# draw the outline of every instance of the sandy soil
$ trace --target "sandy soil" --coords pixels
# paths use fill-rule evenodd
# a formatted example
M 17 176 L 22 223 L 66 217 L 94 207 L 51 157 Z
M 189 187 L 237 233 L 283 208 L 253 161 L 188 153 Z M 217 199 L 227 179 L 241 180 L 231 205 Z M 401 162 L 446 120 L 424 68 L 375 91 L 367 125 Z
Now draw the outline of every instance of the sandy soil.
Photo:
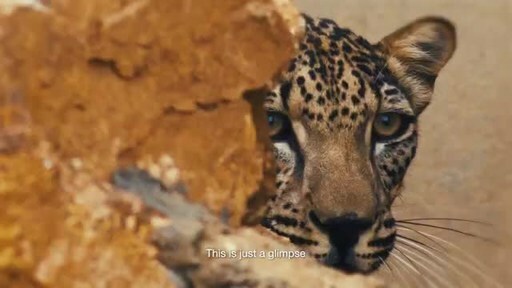
M 312 15 L 330 18 L 375 42 L 395 29 L 416 18 L 427 15 L 441 15 L 451 20 L 456 24 L 458 32 L 458 50 L 438 79 L 433 102 L 421 118 L 421 136 L 418 155 L 407 175 L 403 201 L 398 201 L 395 214 L 400 218 L 409 217 L 459 217 L 483 220 L 493 224 L 494 228 L 490 229 L 474 224 L 438 222 L 438 223 L 476 232 L 498 240 L 500 245 L 491 244 L 452 233 L 438 234 L 461 245 L 465 251 L 475 255 L 505 287 L 512 285 L 512 269 L 509 263 L 511 258 L 512 208 L 512 134 L 509 129 L 512 122 L 512 105 L 510 72 L 512 65 L 512 32 L 510 28 L 512 15 L 512 0 L 481 1 L 477 0 L 435 0 L 421 1 L 389 0 L 297 0 L 297 4 L 301 10 Z

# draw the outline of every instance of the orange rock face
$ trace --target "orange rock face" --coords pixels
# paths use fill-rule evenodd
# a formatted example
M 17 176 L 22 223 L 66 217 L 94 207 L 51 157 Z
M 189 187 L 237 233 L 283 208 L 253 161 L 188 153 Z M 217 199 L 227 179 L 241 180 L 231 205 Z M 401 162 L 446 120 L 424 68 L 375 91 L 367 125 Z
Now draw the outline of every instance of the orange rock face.
M 300 29 L 297 11 L 284 4 L 267 0 L 190 1 L 144 0 L 135 1 L 71 0 L 45 1 L 47 8 L 40 11 L 22 9 L 0 18 L 0 269 L 0 287 L 74 287 L 82 284 L 91 287 L 173 287 L 164 268 L 155 259 L 156 251 L 148 242 L 153 214 L 137 206 L 137 201 L 123 199 L 109 181 L 112 173 L 120 167 L 156 162 L 164 154 L 174 161 L 188 199 L 202 204 L 234 226 L 240 225 L 249 204 L 251 211 L 258 211 L 272 180 L 263 177 L 272 174 L 272 167 L 262 128 L 264 119 L 259 107 L 261 100 L 260 90 L 292 56 Z
M 250 103 L 242 98 L 244 91 L 260 87 L 273 76 L 292 54 L 294 41 L 282 16 L 265 1 L 223 1 L 222 5 L 209 1 L 199 4 L 186 1 L 106 1 L 85 1 L 52 1 L 52 14 L 24 11 L 2 20 L 3 29 L 1 54 L 4 95 L 16 94 L 25 105 L 35 142 L 46 140 L 62 162 L 77 157 L 94 167 L 95 176 L 105 179 L 119 163 L 133 163 L 146 156 L 158 157 L 165 152 L 175 159 L 189 190 L 189 198 L 204 203 L 215 211 L 228 210 L 234 224 L 239 223 L 247 197 L 257 190 L 262 179 L 265 147 L 257 139 Z M 268 10 L 265 16 L 253 11 L 257 5 Z

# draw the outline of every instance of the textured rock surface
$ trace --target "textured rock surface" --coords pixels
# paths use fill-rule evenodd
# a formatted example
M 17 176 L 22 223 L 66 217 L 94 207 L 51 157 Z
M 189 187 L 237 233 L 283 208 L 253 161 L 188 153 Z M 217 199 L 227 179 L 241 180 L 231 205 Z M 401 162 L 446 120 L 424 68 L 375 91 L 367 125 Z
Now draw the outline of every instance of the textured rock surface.
M 320 287 L 342 287 L 348 285 L 378 286 L 374 280 L 344 275 L 321 266 L 309 259 L 285 260 L 245 259 L 241 262 L 209 257 L 205 249 L 294 249 L 288 243 L 271 237 L 254 228 L 236 229 L 244 218 L 246 223 L 255 221 L 273 182 L 260 105 L 262 88 L 290 58 L 301 29 L 297 11 L 286 1 L 193 1 L 141 0 L 137 1 L 56 0 L 41 2 L 37 11 L 24 8 L 0 18 L 0 287 L 183 287 L 193 283 L 195 287 L 261 286 L 267 284 L 283 287 L 301 287 L 309 281 Z
M 250 104 L 242 99 L 245 90 L 262 86 L 278 69 L 293 52 L 293 40 L 283 17 L 270 9 L 270 2 L 226 1 L 221 5 L 211 2 L 198 4 L 187 1 L 85 1 L 52 1 L 53 14 L 28 12 L 16 14 L 4 20 L 2 59 L 7 75 L 3 75 L 6 95 L 15 94 L 24 101 L 32 123 L 32 134 L 39 139 L 46 139 L 62 160 L 78 157 L 95 167 L 94 172 L 98 178 L 104 178 L 120 163 L 134 162 L 144 157 L 157 157 L 164 152 L 170 152 L 182 172 L 182 177 L 188 187 L 190 199 L 202 202 L 215 211 L 229 214 L 231 224 L 240 223 L 247 199 L 261 184 L 265 159 L 263 144 L 258 143 Z M 237 141 L 223 141 L 229 138 Z

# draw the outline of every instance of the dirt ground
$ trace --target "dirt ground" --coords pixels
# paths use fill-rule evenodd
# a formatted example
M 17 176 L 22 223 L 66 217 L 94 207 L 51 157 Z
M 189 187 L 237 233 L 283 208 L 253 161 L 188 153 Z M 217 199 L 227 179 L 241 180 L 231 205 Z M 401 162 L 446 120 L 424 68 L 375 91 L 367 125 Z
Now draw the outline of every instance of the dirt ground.
M 512 133 L 510 133 L 512 100 L 512 82 L 510 78 L 512 63 L 512 32 L 510 28 L 512 13 L 512 0 L 481 1 L 477 0 L 440 0 L 418 1 L 394 0 L 297 0 L 296 3 L 302 11 L 311 15 L 334 19 L 339 25 L 347 27 L 375 42 L 395 29 L 416 18 L 427 15 L 438 15 L 446 17 L 456 24 L 458 35 L 458 48 L 452 60 L 441 73 L 436 85 L 433 103 L 421 117 L 421 135 L 418 154 L 406 177 L 403 200 L 396 203 L 395 214 L 396 218 L 417 217 L 456 217 L 476 219 L 492 223 L 495 227 L 491 229 L 475 224 L 453 223 L 442 221 L 437 224 L 464 229 L 498 240 L 498 245 L 449 232 L 438 234 L 462 247 L 465 252 L 472 254 L 506 287 L 512 284 L 511 252 L 512 214 Z

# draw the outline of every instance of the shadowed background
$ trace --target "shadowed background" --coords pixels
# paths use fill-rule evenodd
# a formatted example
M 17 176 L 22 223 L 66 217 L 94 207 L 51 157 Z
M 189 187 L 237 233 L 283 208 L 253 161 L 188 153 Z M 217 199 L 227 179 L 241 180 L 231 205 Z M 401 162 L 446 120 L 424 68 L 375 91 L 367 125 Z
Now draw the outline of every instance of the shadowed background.
M 512 121 L 512 82 L 510 78 L 512 63 L 512 32 L 510 28 L 512 13 L 512 0 L 481 1 L 477 0 L 432 0 L 426 1 L 382 0 L 297 0 L 296 4 L 303 12 L 313 16 L 329 18 L 374 42 L 416 18 L 428 15 L 439 15 L 447 18 L 456 24 L 458 35 L 458 47 L 454 56 L 438 77 L 432 103 L 420 118 L 420 138 L 417 157 L 411 166 L 405 180 L 405 186 L 402 199 L 397 200 L 394 212 L 398 219 L 417 217 L 456 217 L 482 220 L 494 224 L 494 229 L 475 224 L 440 221 L 432 223 L 473 232 L 499 241 L 498 245 L 473 239 L 456 233 L 422 229 L 454 242 L 473 255 L 498 279 L 506 286 L 512 284 L 511 252 L 512 216 L 512 135 L 510 128 Z

